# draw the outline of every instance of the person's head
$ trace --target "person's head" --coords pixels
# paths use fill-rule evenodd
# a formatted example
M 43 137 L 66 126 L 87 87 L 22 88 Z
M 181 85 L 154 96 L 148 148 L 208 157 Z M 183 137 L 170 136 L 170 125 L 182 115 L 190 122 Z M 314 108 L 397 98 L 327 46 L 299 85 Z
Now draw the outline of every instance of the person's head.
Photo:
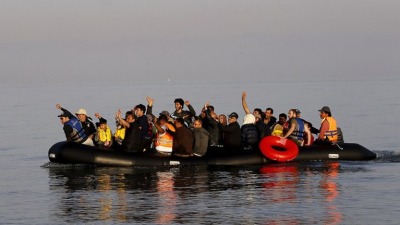
M 202 120 L 200 119 L 195 119 L 193 125 L 193 126 L 196 130 L 196 128 L 201 128 L 202 126 Z
M 331 111 L 329 107 L 327 106 L 322 107 L 319 111 L 320 113 L 320 118 L 322 119 L 327 117 L 331 117 L 332 115 L 331 116 Z
M 243 120 L 243 124 L 254 124 L 256 121 L 255 116 L 252 114 L 249 114 L 245 115 L 245 116 Z
M 260 108 L 256 108 L 253 110 L 253 114 L 257 119 L 257 117 L 260 118 L 261 118 L 261 117 L 263 113 L 261 109 Z
M 99 121 L 99 126 L 98 127 L 103 130 L 106 130 L 107 128 L 107 120 L 103 118 L 100 118 Z
M 279 113 L 279 118 L 278 123 L 282 125 L 284 125 L 286 123 L 287 119 L 287 115 L 285 113 L 281 113 L 280 115 Z
M 168 111 L 165 110 L 161 112 L 160 115 L 163 114 L 168 118 L 169 118 L 170 114 Z
M 164 114 L 160 113 L 158 120 L 159 124 L 162 125 L 163 125 L 168 122 L 168 117 Z
M 296 111 L 297 117 L 300 118 L 301 116 L 301 111 L 299 109 L 295 109 Z
M 262 120 L 262 115 L 257 115 L 259 114 L 255 115 L 255 119 L 257 123 L 258 121 Z M 254 114 L 253 113 L 253 115 L 254 115 Z
M 238 116 L 239 115 L 235 112 L 233 112 L 229 115 L 228 120 L 229 125 L 231 123 L 237 122 Z
M 58 116 L 60 118 L 60 122 L 63 124 L 64 124 L 69 121 L 69 117 L 63 113 Z
M 292 118 L 296 118 L 297 116 L 296 109 L 290 109 L 288 113 L 288 117 L 291 119 Z
M 174 100 L 175 105 L 175 109 L 178 111 L 182 109 L 183 109 L 184 104 L 184 100 L 182 98 L 178 98 Z
M 213 113 L 212 111 L 211 116 L 214 120 L 218 121 L 218 116 L 214 111 Z
M 220 114 L 218 117 L 218 119 L 219 123 L 220 123 L 225 126 L 227 125 L 227 116 L 223 114 Z
M 179 117 L 180 118 L 176 118 L 174 122 L 176 128 L 179 128 L 185 126 L 184 119 Z
M 210 105 L 207 107 L 211 112 L 214 112 L 215 109 L 214 106 Z
M 126 122 L 130 123 L 135 122 L 136 118 L 136 115 L 131 111 L 127 111 L 125 115 L 125 118 Z
M 87 113 L 86 109 L 80 108 L 82 109 L 80 109 L 75 113 L 79 120 L 82 122 L 86 121 L 87 117 Z
M 146 107 L 142 104 L 138 104 L 140 105 L 136 105 L 134 108 L 135 115 L 138 117 L 143 116 L 146 110 Z
M 271 108 L 267 108 L 265 112 L 265 119 L 270 119 L 273 115 L 273 109 Z
M 206 116 L 206 109 L 204 108 L 202 108 L 201 112 L 199 116 L 201 117 L 199 118 L 205 118 Z

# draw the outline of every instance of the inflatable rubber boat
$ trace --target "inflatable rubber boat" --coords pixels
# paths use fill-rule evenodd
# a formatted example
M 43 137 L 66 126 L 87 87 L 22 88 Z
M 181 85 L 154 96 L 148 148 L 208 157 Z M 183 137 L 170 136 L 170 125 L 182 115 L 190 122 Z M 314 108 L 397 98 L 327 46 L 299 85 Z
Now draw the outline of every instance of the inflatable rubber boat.
M 185 158 L 173 156 L 160 156 L 150 152 L 140 153 L 132 153 L 117 151 L 110 149 L 102 149 L 71 142 L 58 142 L 51 147 L 48 152 L 48 157 L 51 162 L 66 164 L 88 164 L 100 166 L 165 166 L 188 165 L 245 165 L 264 164 L 278 162 L 287 162 L 292 161 L 296 162 L 307 161 L 361 161 L 372 160 L 376 158 L 376 154 L 361 145 L 353 143 L 348 143 L 324 145 L 315 145 L 298 147 L 289 140 L 271 136 L 261 140 L 259 149 L 251 151 L 230 151 L 220 147 L 211 147 L 203 157 L 198 157 L 194 156 Z

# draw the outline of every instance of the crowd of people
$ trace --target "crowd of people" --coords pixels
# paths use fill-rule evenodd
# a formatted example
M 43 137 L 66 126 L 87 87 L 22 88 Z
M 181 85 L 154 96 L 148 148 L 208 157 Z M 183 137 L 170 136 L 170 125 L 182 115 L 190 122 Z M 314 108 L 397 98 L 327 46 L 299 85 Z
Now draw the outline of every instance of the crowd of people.
M 247 94 L 242 92 L 242 104 L 245 116 L 241 127 L 238 122 L 239 117 L 237 113 L 233 112 L 227 116 L 223 114 L 218 115 L 213 106 L 207 103 L 201 108 L 201 112 L 197 116 L 195 110 L 189 101 L 178 98 L 174 100 L 175 110 L 171 115 L 168 111 L 163 111 L 156 116 L 152 113 L 154 101 L 151 97 L 147 97 L 147 107 L 140 103 L 123 115 L 120 109 L 115 114 L 116 129 L 114 133 L 107 123 L 107 120 L 98 113 L 94 114 L 98 121 L 94 124 L 85 109 L 79 109 L 74 115 L 58 103 L 55 107 L 63 112 L 59 116 L 67 141 L 75 142 L 112 150 L 140 153 L 153 151 L 160 156 L 195 157 L 203 157 L 211 146 L 216 146 L 231 151 L 250 151 L 258 149 L 259 141 L 266 136 L 272 135 L 292 140 L 299 146 L 307 146 L 313 144 L 335 144 L 338 140 L 338 129 L 329 107 L 325 106 L 320 109 L 321 124 L 319 129 L 314 128 L 311 123 L 301 118 L 300 109 L 290 109 L 287 114 L 283 113 L 279 114 L 278 119 L 274 117 L 272 108 L 266 108 L 264 113 L 260 108 L 256 108 L 251 112 L 246 102 Z M 315 141 L 313 134 L 317 135 Z M 188 110 L 184 109 L 185 105 Z

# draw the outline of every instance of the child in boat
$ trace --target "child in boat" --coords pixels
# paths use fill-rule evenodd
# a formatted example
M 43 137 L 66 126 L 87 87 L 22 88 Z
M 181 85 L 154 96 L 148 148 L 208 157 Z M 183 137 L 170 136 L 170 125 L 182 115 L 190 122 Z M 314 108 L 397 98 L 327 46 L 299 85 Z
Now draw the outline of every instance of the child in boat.
M 124 138 L 125 138 L 125 133 L 126 129 L 122 124 L 121 125 L 117 119 L 116 122 L 116 130 L 114 134 L 114 140 L 116 144 L 121 145 Z
M 96 113 L 95 116 L 100 120 L 98 121 L 100 122 L 96 123 L 97 127 L 97 129 L 95 137 L 95 142 L 97 147 L 103 148 L 107 148 L 111 147 L 112 143 L 112 132 L 108 125 L 107 124 L 107 120 L 102 117 L 99 113 Z

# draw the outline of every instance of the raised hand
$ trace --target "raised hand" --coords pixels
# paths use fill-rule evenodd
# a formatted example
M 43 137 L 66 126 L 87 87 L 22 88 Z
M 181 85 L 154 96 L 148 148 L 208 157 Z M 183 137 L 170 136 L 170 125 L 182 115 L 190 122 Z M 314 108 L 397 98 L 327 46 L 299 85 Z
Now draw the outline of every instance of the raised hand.
M 95 115 L 95 117 L 99 118 L 103 117 L 98 113 L 97 112 L 93 115 Z
M 154 100 L 154 99 L 148 96 L 147 98 L 146 96 L 147 103 L 148 101 L 148 106 L 151 106 L 149 107 L 153 106 Z

